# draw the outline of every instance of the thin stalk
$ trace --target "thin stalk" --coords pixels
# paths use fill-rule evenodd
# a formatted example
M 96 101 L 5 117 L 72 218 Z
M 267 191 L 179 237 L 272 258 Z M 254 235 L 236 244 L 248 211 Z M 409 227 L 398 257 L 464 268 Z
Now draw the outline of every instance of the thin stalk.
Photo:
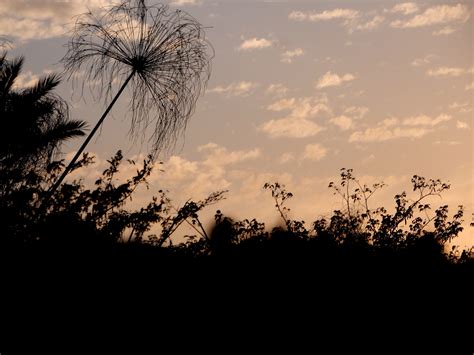
M 95 126 L 77 152 L 73 158 L 60 177 L 56 181 L 48 191 L 48 199 L 54 194 L 61 184 L 65 178 L 73 168 L 76 162 L 94 135 L 101 125 L 124 90 L 127 85 L 134 75 L 136 71 L 132 71 L 119 90 Z

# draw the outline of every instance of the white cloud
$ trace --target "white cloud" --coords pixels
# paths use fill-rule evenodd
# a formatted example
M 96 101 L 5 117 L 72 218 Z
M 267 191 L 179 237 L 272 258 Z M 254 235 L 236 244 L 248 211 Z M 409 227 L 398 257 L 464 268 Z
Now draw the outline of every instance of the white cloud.
M 282 99 L 271 104 L 267 107 L 268 110 L 277 112 L 286 110 L 295 109 L 297 100 L 295 98 L 291 98 L 289 99 Z
M 281 137 L 300 138 L 311 137 L 325 129 L 309 119 L 315 117 L 322 113 L 325 114 L 332 112 L 327 104 L 327 99 L 324 95 L 320 97 L 290 98 L 278 100 L 267 107 L 267 110 L 275 112 L 290 111 L 286 117 L 279 119 L 273 119 L 262 124 L 257 129 L 273 138 Z
M 316 135 L 324 129 L 320 126 L 314 122 L 307 119 L 300 119 L 292 117 L 288 117 L 281 119 L 268 121 L 260 125 L 258 129 L 266 134 L 272 138 L 284 137 L 295 138 L 304 138 L 314 136 Z
M 458 4 L 456 5 L 440 5 L 431 7 L 425 10 L 423 13 L 406 20 L 396 20 L 391 23 L 391 26 L 395 28 L 415 28 L 454 23 L 464 23 L 469 19 L 470 15 L 469 7 L 466 5 Z
M 326 157 L 328 152 L 327 148 L 326 148 L 319 144 L 307 144 L 305 148 L 303 155 L 303 159 L 305 159 L 315 161 L 319 161 Z
M 304 119 L 308 118 L 313 117 L 321 113 L 331 113 L 331 110 L 327 104 L 327 99 L 324 95 L 322 98 L 318 97 L 291 98 L 278 100 L 267 107 L 267 110 L 276 112 L 285 111 L 291 111 L 289 116 L 295 118 L 300 118 Z
M 412 61 L 411 65 L 417 67 L 419 67 L 431 63 L 433 59 L 437 58 L 437 56 L 432 54 L 429 54 L 422 58 L 416 58 Z
M 342 116 L 335 117 L 331 119 L 330 118 L 330 122 L 338 127 L 342 130 L 348 130 L 352 128 L 353 126 L 353 121 L 350 117 L 342 115 Z
M 428 70 L 426 74 L 429 76 L 434 77 L 457 77 L 462 75 L 466 73 L 467 72 L 465 69 L 457 67 L 438 67 L 440 68 Z
M 317 89 L 322 89 L 328 87 L 340 86 L 341 84 L 345 82 L 349 82 L 355 79 L 355 76 L 352 74 L 345 74 L 340 76 L 337 74 L 333 73 L 329 71 L 321 77 L 318 81 L 316 85 Z
M 240 82 L 232 83 L 227 86 L 218 86 L 205 92 L 209 93 L 213 93 L 225 95 L 228 97 L 244 97 L 248 96 L 254 92 L 259 85 L 257 83 L 245 81 Z
M 338 8 L 333 10 L 328 10 L 318 13 L 314 12 L 310 12 L 294 11 L 289 14 L 289 19 L 296 21 L 309 21 L 314 22 L 321 21 L 325 21 L 337 19 L 351 20 L 356 18 L 359 16 L 359 12 L 355 10 L 349 9 L 344 9 Z
M 443 28 L 442 29 L 433 31 L 432 34 L 435 36 L 440 36 L 454 34 L 452 33 L 456 32 L 456 29 L 450 26 L 447 26 Z
M 461 121 L 457 121 L 456 124 L 456 128 L 459 129 L 466 129 L 466 130 L 470 129 L 470 125 L 469 127 L 468 123 Z
M 3 19 L 0 22 L 0 35 L 8 37 L 12 37 L 18 40 L 23 41 L 53 38 L 67 35 L 67 32 L 73 22 L 73 16 L 80 14 L 90 9 L 92 10 L 112 3 L 112 0 L 95 0 L 73 1 L 59 1 L 47 0 L 43 1 L 29 0 L 20 1 L 16 0 L 4 0 L 0 2 L 0 17 Z
M 285 85 L 280 83 L 275 83 L 277 84 L 270 84 L 267 88 L 265 92 L 266 94 L 271 95 L 278 97 L 281 97 L 287 94 L 289 90 L 288 89 Z
M 37 82 L 38 82 L 39 78 L 35 73 L 34 75 L 31 71 L 27 71 L 27 72 L 20 74 L 15 81 L 13 87 L 16 89 L 22 89 L 34 86 Z
M 409 15 L 419 11 L 419 9 L 416 3 L 411 2 L 407 2 L 405 3 L 401 3 L 394 6 L 390 11 L 392 13 L 401 13 L 405 15 Z
M 201 2 L 197 0 L 173 0 L 170 4 L 170 5 L 175 6 L 180 6 L 193 5 L 197 5 L 201 4 Z
M 361 119 L 369 112 L 369 108 L 365 107 L 362 107 L 353 106 L 346 108 L 344 111 L 345 114 L 352 116 L 352 117 L 357 119 Z
M 273 41 L 263 38 L 252 38 L 250 39 L 244 40 L 240 46 L 239 45 L 239 50 L 244 51 L 249 51 L 263 49 L 271 47 L 273 45 Z
M 377 15 L 375 16 L 374 16 L 372 20 L 369 21 L 364 23 L 358 24 L 354 27 L 351 27 L 349 31 L 352 32 L 353 30 L 368 31 L 369 31 L 373 30 L 377 28 L 383 23 L 385 19 L 383 16 Z
M 412 138 L 410 139 L 420 138 L 431 132 L 436 125 L 451 120 L 451 116 L 444 114 L 442 114 L 435 118 L 424 115 L 406 118 L 401 121 L 395 118 L 386 119 L 381 122 L 375 127 L 370 127 L 362 131 L 353 132 L 349 138 L 349 142 L 380 142 L 403 138 Z
M 456 109 L 465 108 L 471 104 L 468 102 L 461 103 L 455 102 L 454 103 L 449 105 L 449 108 L 452 109 Z
M 435 144 L 440 145 L 446 145 L 453 146 L 460 145 L 461 143 L 457 141 L 452 141 L 445 140 L 441 141 L 436 141 Z
M 434 118 L 432 118 L 426 115 L 422 115 L 413 117 L 405 118 L 403 121 L 403 125 L 406 126 L 435 126 L 443 122 L 444 122 L 448 121 L 452 119 L 452 116 L 444 114 L 442 114 Z
M 198 152 L 205 153 L 206 157 L 205 156 L 204 164 L 211 165 L 215 165 L 224 166 L 238 163 L 250 160 L 254 160 L 262 156 L 260 149 L 256 148 L 252 150 L 246 150 L 230 151 L 226 148 L 218 145 L 212 142 L 198 147 Z
M 304 55 L 304 50 L 300 48 L 297 48 L 297 49 L 285 51 L 281 56 L 281 62 L 290 64 L 292 63 L 294 58 L 299 57 Z
M 349 139 L 349 142 L 381 142 L 401 138 L 421 138 L 431 131 L 426 128 L 402 128 L 398 127 L 393 130 L 385 126 L 380 126 L 373 128 L 368 128 L 364 131 L 359 131 L 352 133 Z

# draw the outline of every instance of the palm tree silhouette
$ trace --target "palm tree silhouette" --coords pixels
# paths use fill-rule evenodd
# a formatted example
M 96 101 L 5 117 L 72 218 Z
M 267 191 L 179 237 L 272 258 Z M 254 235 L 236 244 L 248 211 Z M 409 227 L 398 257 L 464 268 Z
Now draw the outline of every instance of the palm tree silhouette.
M 0 118 L 2 126 L 0 133 L 0 183 L 1 189 L 0 194 L 3 195 L 12 189 L 14 184 L 22 182 L 29 173 L 44 171 L 63 141 L 68 139 L 84 135 L 85 122 L 69 119 L 67 103 L 52 92 L 60 82 L 60 76 L 53 74 L 43 77 L 33 86 L 26 88 L 17 88 L 15 85 L 22 70 L 25 58 L 21 57 L 8 60 L 6 51 L 0 55 Z
M 96 86 L 98 96 L 106 100 L 111 100 L 103 114 L 66 169 L 50 190 L 51 195 L 58 188 L 127 86 L 131 89 L 130 109 L 131 113 L 131 124 L 130 133 L 136 136 L 154 123 L 152 156 L 175 141 L 178 134 L 183 131 L 194 110 L 195 104 L 210 75 L 210 62 L 213 55 L 212 48 L 205 38 L 202 26 L 190 15 L 180 10 L 170 11 L 166 5 L 147 5 L 145 0 L 126 0 L 118 5 L 110 7 L 102 15 L 95 15 L 90 12 L 81 15 L 77 18 L 72 38 L 69 43 L 67 53 L 62 61 L 70 78 L 85 70 L 84 80 L 100 83 Z M 111 94 L 114 82 L 121 79 L 122 84 L 113 98 Z

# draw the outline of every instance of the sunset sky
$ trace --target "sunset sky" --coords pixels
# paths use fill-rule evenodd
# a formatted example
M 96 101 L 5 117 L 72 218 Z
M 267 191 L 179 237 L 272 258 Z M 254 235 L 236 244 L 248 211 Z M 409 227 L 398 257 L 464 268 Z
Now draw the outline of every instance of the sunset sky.
M 457 0 L 407 2 L 378 0 L 305 0 L 174 0 L 169 6 L 187 11 L 206 27 L 206 34 L 215 51 L 210 81 L 184 134 L 173 150 L 159 157 L 165 164 L 150 177 L 150 191 L 140 191 L 132 206 L 144 205 L 158 189 L 166 189 L 177 206 L 191 198 L 198 199 L 215 190 L 229 190 L 226 200 L 208 209 L 203 218 L 210 219 L 216 208 L 235 218 L 256 218 L 272 225 L 278 221 L 269 192 L 262 189 L 264 182 L 280 181 L 296 196 L 289 202 L 293 217 L 309 222 L 343 206 L 326 186 L 337 178 L 340 168 L 353 168 L 357 177 L 364 183 L 385 182 L 388 186 L 374 198 L 372 207 L 393 206 L 393 196 L 405 189 L 412 198 L 410 179 L 415 174 L 449 181 L 453 186 L 441 199 L 433 198 L 433 205 L 449 204 L 453 213 L 459 203 L 465 206 L 466 230 L 457 244 L 474 244 L 474 228 L 468 227 L 474 208 L 473 115 L 474 73 L 473 50 L 473 2 Z M 18 87 L 30 86 L 44 73 L 63 70 L 59 61 L 65 53 L 73 15 L 113 3 L 113 0 L 1 0 L 0 5 L 0 36 L 11 40 L 10 56 L 24 55 L 27 61 Z M 88 149 L 97 156 L 97 164 L 89 170 L 86 179 L 92 178 L 104 169 L 106 159 L 120 148 L 128 159 L 147 153 L 148 144 L 128 137 L 127 94 L 119 100 L 118 105 Z M 91 128 L 105 107 L 86 94 L 85 102 L 69 82 L 64 81 L 59 88 L 60 95 L 71 103 L 71 117 L 86 120 Z M 78 139 L 65 147 L 68 159 L 81 143 Z M 123 171 L 129 176 L 135 169 Z

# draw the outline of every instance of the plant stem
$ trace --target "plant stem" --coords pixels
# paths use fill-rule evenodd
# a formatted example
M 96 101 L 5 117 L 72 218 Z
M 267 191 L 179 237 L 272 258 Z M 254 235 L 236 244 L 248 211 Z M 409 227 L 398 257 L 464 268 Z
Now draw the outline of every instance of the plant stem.
M 46 201 L 52 196 L 59 187 L 65 178 L 73 168 L 77 160 L 80 156 L 94 135 L 101 125 L 124 90 L 127 85 L 134 75 L 136 71 L 132 71 L 132 72 L 127 78 L 99 120 L 84 142 L 79 149 L 71 161 L 62 174 L 58 179 L 52 186 L 48 191 L 48 195 Z

